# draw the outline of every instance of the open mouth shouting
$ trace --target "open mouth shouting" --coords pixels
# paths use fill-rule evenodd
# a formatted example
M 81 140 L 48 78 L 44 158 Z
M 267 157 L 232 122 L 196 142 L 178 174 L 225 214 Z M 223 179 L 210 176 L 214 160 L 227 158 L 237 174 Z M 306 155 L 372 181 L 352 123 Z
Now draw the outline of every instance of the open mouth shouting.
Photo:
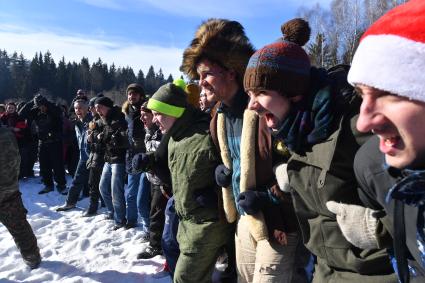
M 379 130 L 375 129 L 373 132 L 378 136 L 380 141 L 379 146 L 380 151 L 385 154 L 392 156 L 394 156 L 397 152 L 398 151 L 403 149 L 403 142 L 400 135 L 396 134 L 386 133 L 385 134 L 383 130 Z
M 267 127 L 271 128 L 272 129 L 277 129 L 279 126 L 280 122 L 278 118 L 275 115 L 263 108 L 255 110 L 257 114 L 259 117 L 263 117 L 265 119 Z

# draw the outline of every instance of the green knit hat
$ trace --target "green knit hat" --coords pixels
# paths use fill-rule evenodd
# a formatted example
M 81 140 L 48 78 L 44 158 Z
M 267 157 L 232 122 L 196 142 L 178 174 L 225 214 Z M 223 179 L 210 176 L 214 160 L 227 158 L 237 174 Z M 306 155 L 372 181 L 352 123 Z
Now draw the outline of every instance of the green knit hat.
M 187 105 L 187 100 L 186 93 L 179 87 L 171 83 L 167 83 L 159 88 L 153 95 L 148 102 L 147 108 L 151 110 L 159 112 L 163 114 L 177 118 L 180 118 L 183 114 Z

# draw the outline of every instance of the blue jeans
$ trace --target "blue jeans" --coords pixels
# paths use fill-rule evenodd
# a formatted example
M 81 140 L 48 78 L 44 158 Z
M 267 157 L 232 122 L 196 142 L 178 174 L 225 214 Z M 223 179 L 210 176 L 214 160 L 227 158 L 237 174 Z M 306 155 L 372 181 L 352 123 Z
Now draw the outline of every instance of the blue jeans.
M 176 266 L 177 261 L 180 253 L 179 245 L 177 241 L 177 232 L 179 223 L 179 219 L 175 212 L 174 201 L 174 197 L 171 197 L 168 201 L 166 206 L 165 213 L 165 221 L 163 233 L 162 238 L 162 247 L 165 258 L 169 268 L 171 277 L 173 277 Z
M 70 204 L 72 205 L 77 203 L 80 194 L 84 187 L 88 185 L 89 171 L 86 166 L 86 160 L 82 160 L 80 159 L 78 163 L 77 168 L 74 175 L 67 197 L 66 204 Z
M 135 174 L 128 174 L 128 191 L 126 200 L 127 204 L 127 223 L 132 224 L 137 224 L 137 211 L 141 217 L 142 223 L 144 230 L 149 228 L 150 202 L 150 184 L 147 178 L 145 173 L 139 173 Z
M 109 213 L 114 214 L 114 220 L 117 225 L 126 225 L 125 215 L 126 209 L 124 192 L 125 164 L 115 164 L 105 163 L 103 168 L 99 186 L 101 194 Z

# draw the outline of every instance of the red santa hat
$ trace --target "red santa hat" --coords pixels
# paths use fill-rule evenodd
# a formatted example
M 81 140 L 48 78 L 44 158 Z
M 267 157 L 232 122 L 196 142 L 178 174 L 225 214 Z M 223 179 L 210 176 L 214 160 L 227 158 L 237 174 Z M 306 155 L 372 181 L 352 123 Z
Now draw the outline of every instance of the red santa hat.
M 405 4 L 397 7 L 388 12 L 372 25 L 365 33 L 362 37 L 353 59 L 351 68 L 348 75 L 348 81 L 353 85 L 358 84 L 362 84 L 402 96 L 425 102 L 425 0 L 411 0 Z

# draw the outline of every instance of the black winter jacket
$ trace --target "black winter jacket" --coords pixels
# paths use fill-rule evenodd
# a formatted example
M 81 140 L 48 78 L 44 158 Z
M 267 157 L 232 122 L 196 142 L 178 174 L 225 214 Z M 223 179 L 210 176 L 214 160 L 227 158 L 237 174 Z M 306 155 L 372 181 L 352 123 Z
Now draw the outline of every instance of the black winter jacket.
M 134 172 L 132 166 L 132 160 L 135 154 L 143 152 L 146 152 L 145 143 L 144 144 L 145 132 L 144 126 L 140 118 L 140 108 L 141 104 L 132 105 L 127 101 L 122 105 L 122 111 L 125 115 L 126 120 L 128 125 L 128 137 L 129 147 L 126 154 L 126 171 L 130 174 Z
M 47 112 L 45 113 L 41 112 L 39 109 L 34 107 L 34 103 L 31 99 L 19 112 L 19 116 L 20 115 L 24 118 L 29 120 L 28 123 L 29 125 L 34 120 L 36 127 L 36 132 L 40 143 L 46 143 L 51 142 L 62 141 L 63 134 L 62 131 L 63 126 L 62 113 L 61 109 L 55 105 L 50 102 L 46 102 Z
M 100 139 L 101 144 L 105 147 L 105 154 L 104 158 L 105 162 L 112 164 L 124 164 L 125 160 L 126 150 L 128 149 L 129 145 L 127 133 L 127 123 L 124 115 L 119 107 L 114 106 L 107 114 L 105 119 L 102 119 L 103 125 L 103 130 L 101 134 Z
M 394 174 L 391 175 L 385 165 L 385 161 L 384 154 L 379 151 L 379 139 L 374 136 L 367 141 L 359 150 L 355 156 L 354 165 L 355 174 L 359 184 L 359 195 L 365 206 L 375 210 L 385 210 L 386 216 L 381 218 L 378 227 L 376 237 L 381 247 L 393 249 L 392 237 L 394 234 L 394 200 L 387 202 L 386 197 L 390 188 L 399 180 Z M 425 270 L 413 258 L 420 260 L 420 256 L 416 244 L 416 223 L 419 216 L 425 217 L 419 214 L 417 208 L 405 205 L 406 241 L 407 247 L 413 256 L 409 255 L 408 263 L 411 269 L 416 273 L 415 277 L 411 276 L 410 282 L 425 282 Z

